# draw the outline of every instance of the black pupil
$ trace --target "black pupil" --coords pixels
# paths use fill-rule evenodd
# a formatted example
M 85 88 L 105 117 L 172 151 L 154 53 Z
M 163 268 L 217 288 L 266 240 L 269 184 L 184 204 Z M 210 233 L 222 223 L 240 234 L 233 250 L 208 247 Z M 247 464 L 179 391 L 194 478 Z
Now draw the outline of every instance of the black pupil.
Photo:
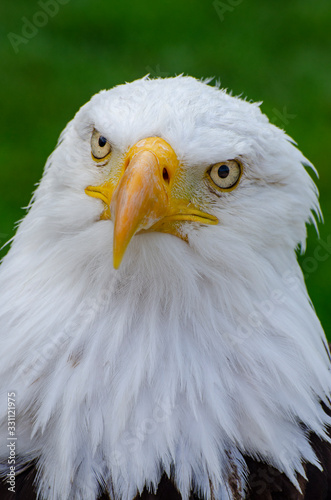
M 224 165 L 220 165 L 218 169 L 218 176 L 221 178 L 225 178 L 229 175 L 230 171 L 229 167 L 227 165 L 223 164 Z
M 105 137 L 101 136 L 100 135 L 99 140 L 98 142 L 100 147 L 102 148 L 106 145 L 107 141 Z

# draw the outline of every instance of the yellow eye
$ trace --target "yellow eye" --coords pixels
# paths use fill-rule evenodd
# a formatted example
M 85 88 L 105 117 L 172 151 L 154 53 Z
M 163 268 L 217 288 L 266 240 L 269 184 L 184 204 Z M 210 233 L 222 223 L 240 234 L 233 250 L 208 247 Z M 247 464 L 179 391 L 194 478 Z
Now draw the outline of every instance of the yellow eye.
M 213 165 L 209 171 L 209 175 L 213 182 L 219 188 L 225 190 L 230 190 L 234 188 L 238 183 L 241 175 L 242 169 L 240 164 L 235 160 L 228 160 Z
M 103 160 L 110 155 L 111 151 L 111 146 L 107 139 L 103 136 L 96 130 L 94 129 L 91 139 L 91 147 L 92 157 L 94 160 L 98 162 Z

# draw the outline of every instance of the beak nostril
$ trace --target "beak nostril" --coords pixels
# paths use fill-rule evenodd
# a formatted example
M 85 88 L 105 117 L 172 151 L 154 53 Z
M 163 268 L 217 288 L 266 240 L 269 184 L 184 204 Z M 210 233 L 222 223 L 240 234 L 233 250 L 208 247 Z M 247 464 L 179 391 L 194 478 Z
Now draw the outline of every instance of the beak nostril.
M 165 180 L 168 184 L 169 182 L 169 176 L 168 172 L 166 168 L 164 168 L 163 171 L 163 176 L 164 182 Z

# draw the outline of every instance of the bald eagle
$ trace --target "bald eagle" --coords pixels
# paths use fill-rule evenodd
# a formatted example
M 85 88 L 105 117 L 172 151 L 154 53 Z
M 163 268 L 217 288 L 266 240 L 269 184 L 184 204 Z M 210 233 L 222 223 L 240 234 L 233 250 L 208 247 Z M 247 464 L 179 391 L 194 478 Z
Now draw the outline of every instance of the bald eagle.
M 56 500 L 137 499 L 272 500 L 331 499 L 330 466 L 330 358 L 324 332 L 311 304 L 295 252 L 305 248 L 306 224 L 317 220 L 320 213 L 316 186 L 303 166 L 314 168 L 284 132 L 269 122 L 258 106 L 193 78 L 183 76 L 165 79 L 146 78 L 99 93 L 81 108 L 62 133 L 57 146 L 46 163 L 45 172 L 0 268 L 0 426 L 1 498 Z

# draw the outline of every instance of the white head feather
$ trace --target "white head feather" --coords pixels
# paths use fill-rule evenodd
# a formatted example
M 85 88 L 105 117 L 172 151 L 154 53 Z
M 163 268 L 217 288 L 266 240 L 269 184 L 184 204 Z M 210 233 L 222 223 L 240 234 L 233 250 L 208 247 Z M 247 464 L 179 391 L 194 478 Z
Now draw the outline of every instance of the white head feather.
M 234 465 L 240 468 L 242 490 L 245 486 L 244 454 L 260 458 L 286 473 L 295 485 L 304 461 L 317 463 L 306 434 L 308 429 L 325 438 L 325 426 L 330 422 L 319 403 L 328 399 L 331 387 L 330 364 L 323 331 L 310 302 L 296 256 L 296 248 L 305 246 L 306 226 L 319 212 L 316 187 L 302 165 L 309 163 L 285 133 L 270 123 L 257 106 L 186 76 L 162 80 L 143 79 L 99 93 L 86 104 L 66 127 L 54 152 L 50 157 L 27 216 L 23 220 L 0 269 L 1 407 L 1 457 L 6 458 L 6 392 L 17 391 L 18 450 L 23 460 L 38 458 L 40 497 L 48 500 L 95 499 L 100 485 L 106 484 L 115 497 L 130 500 L 145 486 L 157 486 L 162 469 L 173 475 L 184 500 L 192 485 L 210 499 L 210 484 L 220 499 L 232 499 L 228 480 Z M 192 201 L 219 218 L 219 225 L 208 226 L 185 222 L 189 244 L 169 234 L 153 233 L 133 236 L 119 270 L 112 269 L 112 220 L 99 220 L 102 202 L 85 195 L 85 186 L 103 183 L 113 163 L 120 162 L 128 148 L 144 137 L 160 136 L 171 145 L 182 165 L 185 180 L 192 188 Z M 236 190 L 216 196 L 201 179 L 211 164 L 240 157 L 244 173 Z M 112 162 L 98 169 L 91 158 L 90 139 L 94 127 L 112 142 Z

